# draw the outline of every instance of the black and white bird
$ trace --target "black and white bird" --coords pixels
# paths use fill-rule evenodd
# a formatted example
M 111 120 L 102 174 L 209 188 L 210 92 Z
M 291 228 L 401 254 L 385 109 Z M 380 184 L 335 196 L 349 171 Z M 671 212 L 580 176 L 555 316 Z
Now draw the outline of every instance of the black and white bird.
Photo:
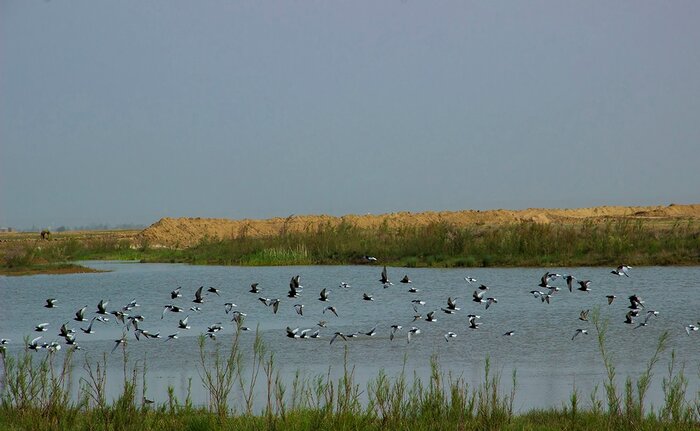
M 619 276 L 623 276 L 629 277 L 628 271 L 632 268 L 631 267 L 627 265 L 619 265 L 616 269 L 611 271 L 612 274 Z
M 384 289 L 394 284 L 389 281 L 387 270 L 385 265 L 384 266 L 379 280 L 383 285 Z
M 464 277 L 464 280 L 471 284 L 472 283 L 477 281 L 477 279 L 473 277 L 467 276 L 468 277 Z
M 36 325 L 34 330 L 37 332 L 43 332 L 47 331 L 49 324 L 48 322 L 44 322 L 37 325 Z
M 106 306 L 108 303 L 108 301 L 102 300 L 98 303 L 96 313 L 99 314 L 104 315 L 108 314 L 107 309 L 106 311 Z
M 585 280 L 581 281 L 578 281 L 579 287 L 577 290 L 585 292 L 589 292 L 591 291 L 590 287 L 591 281 L 589 280 Z
M 420 329 L 414 326 L 410 328 L 408 332 L 407 330 L 407 343 L 410 343 L 412 335 L 416 335 L 421 333 Z
M 195 293 L 195 298 L 192 302 L 199 304 L 201 304 L 204 302 L 204 298 L 202 297 L 202 293 L 204 286 L 200 286 Z
M 184 318 L 185 319 L 180 319 L 178 322 L 178 328 L 181 329 L 187 330 L 191 328 L 188 324 L 189 315 Z
M 46 299 L 46 304 L 43 306 L 46 308 L 55 308 L 55 304 L 57 303 L 57 299 L 53 298 L 48 298 L 50 299 Z
M 330 292 L 325 288 L 320 292 L 318 300 L 325 302 L 328 301 Z
M 171 299 L 173 299 L 173 300 L 177 298 L 182 297 L 182 295 L 180 291 L 181 290 L 181 286 L 180 286 L 170 292 Z
M 337 309 L 333 306 L 328 306 L 324 308 L 323 313 L 325 314 L 326 311 L 330 311 L 331 312 L 338 317 Z
M 337 337 L 341 337 L 344 341 L 347 341 L 347 339 L 345 335 L 343 333 L 339 332 L 335 332 L 334 336 L 331 338 L 330 343 L 332 345 L 334 341 L 335 341 Z
M 615 295 L 608 295 L 606 296 L 608 305 L 612 304 L 616 297 Z
M 303 312 L 304 304 L 303 304 L 298 303 L 293 306 L 295 310 L 298 315 L 303 316 Z
M 207 289 L 207 293 L 213 293 L 217 295 L 218 296 L 220 296 L 220 290 L 214 287 L 210 287 Z
M 406 275 L 399 281 L 404 284 L 411 283 L 413 282 L 409 279 L 408 275 Z
M 363 293 L 363 300 L 368 301 L 372 301 L 374 300 L 373 295 L 365 293 Z
M 449 331 L 442 336 L 445 338 L 446 342 L 450 342 L 448 341 L 450 340 L 448 339 L 457 337 L 457 334 L 451 331 Z
M 582 334 L 587 335 L 588 333 L 589 332 L 585 329 L 576 329 L 576 330 L 571 340 L 573 341 L 579 334 Z
M 251 293 L 259 293 L 260 291 L 259 287 L 258 289 L 259 283 L 255 282 L 256 283 L 253 283 L 249 286 L 251 287 L 249 291 Z
M 95 320 L 95 317 L 93 317 L 90 322 L 90 323 L 87 328 L 80 328 L 83 333 L 88 334 L 94 334 L 92 327 Z

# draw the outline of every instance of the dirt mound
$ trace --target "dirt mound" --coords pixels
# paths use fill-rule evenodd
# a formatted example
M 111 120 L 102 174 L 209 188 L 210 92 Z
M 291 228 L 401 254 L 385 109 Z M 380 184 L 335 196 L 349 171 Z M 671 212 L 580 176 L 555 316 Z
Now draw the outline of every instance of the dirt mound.
M 638 219 L 665 222 L 686 219 L 700 219 L 700 204 L 684 205 L 672 204 L 668 206 L 634 207 L 612 206 L 572 209 L 558 209 L 492 210 L 484 211 L 474 210 L 412 213 L 402 212 L 377 215 L 349 215 L 338 217 L 323 215 L 308 215 L 260 220 L 246 219 L 239 220 L 204 218 L 163 218 L 138 234 L 136 239 L 147 242 L 150 246 L 173 247 L 187 247 L 196 244 L 206 237 L 214 239 L 236 238 L 241 236 L 256 237 L 273 236 L 285 232 L 296 232 L 315 229 L 325 224 L 333 226 L 345 222 L 361 228 L 375 228 L 384 225 L 390 228 L 421 226 L 436 222 L 444 222 L 458 226 L 481 225 L 498 225 L 523 222 L 538 223 L 579 223 L 585 221 L 603 221 L 613 219 Z

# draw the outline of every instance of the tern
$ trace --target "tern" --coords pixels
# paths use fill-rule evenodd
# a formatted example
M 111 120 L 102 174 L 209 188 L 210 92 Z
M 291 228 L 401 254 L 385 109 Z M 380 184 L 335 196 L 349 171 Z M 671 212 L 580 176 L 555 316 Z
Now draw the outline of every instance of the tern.
M 188 324 L 188 321 L 189 315 L 183 319 L 179 320 L 178 324 L 178 328 L 181 329 L 187 330 L 191 328 Z
M 371 262 L 376 262 L 377 260 L 377 258 L 373 256 L 364 255 L 363 257 L 366 261 Z
M 87 319 L 85 319 L 85 313 L 87 306 L 87 305 L 77 311 L 75 314 L 74 320 L 77 321 L 87 321 Z
M 300 293 L 296 283 L 293 282 L 294 278 L 292 278 L 292 282 L 290 282 L 289 290 L 287 296 L 287 297 L 292 298 L 296 298 L 298 297 Z
M 486 302 L 483 298 L 485 293 L 486 292 L 482 290 L 482 291 L 475 290 L 472 296 L 473 298 L 473 302 L 481 303 Z
M 297 291 L 303 289 L 303 287 L 300 283 L 300 275 L 296 275 L 291 278 L 290 283 L 290 290 L 293 289 Z
M 47 331 L 47 327 L 49 326 L 49 323 L 48 323 L 44 322 L 46 323 L 41 323 L 37 325 L 36 325 L 34 330 L 37 332 L 43 332 Z
M 320 292 L 318 300 L 319 299 L 321 301 L 328 301 L 329 296 L 330 292 L 325 288 Z
M 344 288 L 350 288 L 351 286 L 351 285 L 345 282 L 341 282 L 339 286 L 339 287 Z
M 87 328 L 80 328 L 82 332 L 83 332 L 86 334 L 94 334 L 94 331 L 92 330 L 92 326 L 95 320 L 95 317 L 93 317 L 89 324 Z
M 584 280 L 582 281 L 578 281 L 578 283 L 580 286 L 577 290 L 585 292 L 589 292 L 591 291 L 590 287 L 591 281 L 589 280 Z
M 489 296 L 486 300 L 486 304 L 485 309 L 488 309 L 490 305 L 491 305 L 498 302 L 496 298 L 490 297 Z
M 98 303 L 97 308 L 98 308 L 96 312 L 98 314 L 104 315 L 108 314 L 107 309 L 106 311 L 106 306 L 108 303 L 108 301 L 102 300 Z
M 409 293 L 416 293 L 420 292 L 420 290 L 414 287 L 410 287 L 408 290 Z
M 243 313 L 239 311 L 234 311 L 232 314 L 233 316 L 231 321 L 236 323 L 238 324 L 242 324 L 244 320 L 247 315 L 246 313 Z
M 388 276 L 386 267 L 385 265 L 381 273 L 381 277 L 379 280 L 384 286 L 385 288 L 389 286 L 394 284 L 390 282 Z
M 616 297 L 615 295 L 608 295 L 606 296 L 608 304 L 608 305 L 612 304 L 612 303 Z
M 46 299 L 46 304 L 43 306 L 46 308 L 55 308 L 55 305 L 57 301 L 55 298 L 48 298 L 50 299 Z
M 409 279 L 408 275 L 406 275 L 399 281 L 404 284 L 411 283 L 413 282 Z
M 396 332 L 400 331 L 403 328 L 401 327 L 403 326 L 394 324 L 395 325 L 391 325 L 390 341 L 394 339 Z
M 179 297 L 183 297 L 182 296 L 181 292 L 180 294 L 181 286 L 180 286 L 170 292 L 171 299 L 175 299 Z
M 690 324 L 686 326 L 685 329 L 689 337 L 691 331 L 697 331 L 700 329 L 698 326 L 691 324 Z
M 337 337 L 341 337 L 344 341 L 347 341 L 347 339 L 345 335 L 340 332 L 335 332 L 334 336 L 331 338 L 330 342 L 331 346 Z
M 230 302 L 226 302 L 225 304 L 224 302 L 225 312 L 226 314 L 230 313 L 234 307 L 236 307 L 238 306 L 234 303 Z
M 644 308 L 643 303 L 644 305 L 644 301 L 638 296 L 636 295 L 632 295 L 628 298 L 630 302 L 630 304 L 629 309 L 636 310 L 640 308 Z
M 207 293 L 213 293 L 217 295 L 218 296 L 220 296 L 220 292 L 217 288 L 213 287 L 209 287 L 207 290 Z
M 472 283 L 477 281 L 477 279 L 469 276 L 465 277 L 464 276 L 464 280 L 471 284 Z
M 299 330 L 299 328 L 294 328 L 293 330 L 290 326 L 286 327 L 286 336 L 289 338 L 296 338 L 298 337 L 297 333 Z
M 575 277 L 571 275 L 567 275 L 565 278 L 569 291 L 572 292 L 572 289 L 573 281 L 577 279 Z
M 166 312 L 166 311 L 175 312 L 182 312 L 183 310 L 182 308 L 171 304 L 166 304 L 168 305 L 165 305 L 163 310 L 162 312 L 161 319 L 163 319 Z
M 414 326 L 407 332 L 407 343 L 410 343 L 411 338 L 412 334 L 415 335 L 420 334 L 420 329 Z
M 587 335 L 588 333 L 589 332 L 585 329 L 576 329 L 576 330 L 571 340 L 573 341 L 579 334 L 582 334 Z
M 122 307 L 122 311 L 129 311 L 136 307 L 140 307 L 140 304 L 137 303 L 135 299 L 132 299 L 129 303 Z
M 304 305 L 302 304 L 294 304 L 294 308 L 297 314 L 303 316 L 303 309 Z
M 627 265 L 619 265 L 616 269 L 611 271 L 611 273 L 615 275 L 620 276 L 625 275 L 623 276 L 629 277 L 628 270 L 632 268 L 631 267 Z
M 449 310 L 458 311 L 461 309 L 456 306 L 456 300 L 459 298 L 456 298 L 448 297 L 447 302 L 447 309 Z
M 324 315 L 327 310 L 330 311 L 338 317 L 337 309 L 333 306 L 327 306 L 323 311 Z
M 259 293 L 260 291 L 260 289 L 258 287 L 259 283 L 255 282 L 256 283 L 253 283 L 249 286 L 251 287 L 249 291 L 251 293 Z
M 363 300 L 368 301 L 373 301 L 373 295 L 365 293 L 363 293 Z
M 75 331 L 74 329 L 69 329 L 67 325 L 69 323 L 67 322 L 63 324 L 62 324 L 59 330 L 59 334 L 58 335 L 62 337 L 65 337 L 76 332 Z
M 202 304 L 204 301 L 202 294 L 203 286 L 200 286 L 195 293 L 195 298 L 192 302 L 199 304 Z
M 502 335 L 505 336 L 513 336 L 515 332 L 514 330 L 510 330 L 506 332 Z
M 477 322 L 477 319 L 481 316 L 475 315 L 468 315 L 469 328 L 472 329 L 478 329 L 480 323 Z
M 127 344 L 126 334 L 124 333 L 122 337 L 120 339 L 114 340 L 115 344 L 111 352 L 112 354 L 120 345 L 122 346 L 126 346 Z
M 43 337 L 39 336 L 30 341 L 28 345 L 26 346 L 31 350 L 32 350 L 36 351 L 44 347 L 43 346 L 43 345 L 38 344 L 38 341 Z
M 450 331 L 446 333 L 442 336 L 445 338 L 446 342 L 449 342 L 449 338 L 453 338 L 457 337 L 457 334 L 453 332 Z
M 624 323 L 628 324 L 632 324 L 636 322 L 633 321 L 633 317 L 635 317 L 638 315 L 634 312 L 637 310 L 630 310 L 626 315 Z
M 435 311 L 430 311 L 432 312 L 427 313 L 425 320 L 429 322 L 436 322 L 437 320 L 437 318 L 433 315 L 435 315 Z
M 376 334 L 376 326 L 369 330 L 369 331 L 364 333 L 364 335 L 366 335 L 372 337 Z

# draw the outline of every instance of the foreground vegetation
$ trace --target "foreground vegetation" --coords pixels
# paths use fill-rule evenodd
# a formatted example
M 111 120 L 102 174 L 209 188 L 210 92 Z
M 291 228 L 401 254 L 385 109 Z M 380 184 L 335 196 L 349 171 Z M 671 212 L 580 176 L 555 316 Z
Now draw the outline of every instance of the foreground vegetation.
M 665 353 L 668 339 L 667 332 L 659 338 L 656 350 L 637 379 L 627 377 L 620 391 L 615 367 L 606 343 L 607 322 L 601 322 L 596 309 L 593 320 L 606 375 L 602 400 L 598 395 L 597 385 L 585 404 L 576 389 L 561 408 L 515 413 L 513 409 L 517 385 L 517 373 L 513 372 L 510 390 L 503 390 L 500 373 L 491 371 L 489 358 L 485 360 L 483 381 L 471 388 L 462 376 L 443 372 L 435 355 L 431 361 L 431 373 L 426 382 L 403 371 L 393 377 L 381 372 L 362 387 L 355 381 L 355 370 L 345 360 L 342 376 L 337 379 L 331 378 L 331 372 L 313 377 L 296 376 L 290 386 L 284 383 L 272 354 L 257 334 L 252 347 L 239 345 L 240 324 L 230 346 L 212 345 L 201 336 L 197 370 L 201 383 L 208 394 L 209 405 L 194 406 L 189 394 L 182 402 L 175 397 L 173 388 L 168 386 L 168 399 L 154 402 L 148 399 L 146 359 L 131 362 L 126 344 L 122 347 L 123 377 L 121 393 L 112 401 L 107 396 L 107 354 L 94 364 L 86 356 L 78 386 L 78 396 L 74 395 L 73 350 L 62 356 L 51 350 L 37 360 L 36 353 L 26 351 L 13 357 L 0 350 L 3 368 L 0 390 L 0 428 L 10 430 L 54 429 L 59 430 L 159 430 L 182 429 L 199 430 L 278 429 L 282 430 L 479 429 L 586 430 L 590 429 L 681 430 L 700 428 L 700 394 L 688 394 L 688 381 L 672 352 L 662 384 L 664 403 L 656 409 L 648 409 L 645 398 L 652 381 L 655 367 Z
M 185 249 L 167 249 L 123 238 L 106 236 L 86 239 L 68 238 L 60 241 L 41 241 L 17 242 L 1 247 L 0 271 L 6 273 L 43 264 L 81 260 L 112 259 L 151 262 L 181 262 L 195 264 L 248 265 L 252 266 L 271 265 L 349 264 L 366 263 L 365 255 L 380 257 L 382 264 L 410 267 L 599 266 L 616 266 L 621 262 L 632 265 L 700 265 L 700 225 L 689 221 L 665 225 L 633 220 L 621 220 L 604 223 L 588 222 L 574 225 L 523 223 L 501 226 L 458 227 L 445 223 L 434 223 L 426 226 L 391 229 L 386 226 L 377 228 L 359 228 L 350 224 L 322 225 L 304 232 L 288 232 L 283 228 L 277 236 L 260 238 L 243 235 L 235 239 L 205 239 L 195 246 Z

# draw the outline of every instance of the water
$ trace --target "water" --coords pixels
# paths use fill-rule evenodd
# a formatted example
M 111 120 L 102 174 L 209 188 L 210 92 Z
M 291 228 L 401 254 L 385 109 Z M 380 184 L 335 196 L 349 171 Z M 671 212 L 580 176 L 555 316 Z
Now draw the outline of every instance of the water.
M 685 366 L 690 381 L 689 394 L 697 393 L 700 350 L 700 331 L 686 335 L 685 325 L 698 322 L 700 267 L 633 267 L 630 278 L 613 276 L 608 268 L 553 268 L 558 272 L 592 280 L 592 292 L 569 293 L 562 278 L 552 283 L 562 288 L 547 305 L 528 293 L 536 287 L 545 269 L 417 269 L 389 268 L 389 277 L 395 284 L 385 290 L 379 281 L 380 266 L 236 267 L 110 262 L 88 262 L 89 266 L 111 272 L 89 274 L 0 277 L 0 337 L 10 339 L 7 352 L 12 355 L 24 349 L 23 338 L 43 335 L 42 341 L 62 340 L 57 335 L 61 323 L 69 322 L 82 349 L 76 356 L 76 372 L 80 377 L 85 360 L 95 363 L 107 351 L 109 364 L 108 391 L 114 396 L 121 390 L 122 350 L 111 351 L 124 329 L 111 315 L 109 324 L 94 323 L 95 334 L 87 335 L 78 330 L 89 322 L 73 322 L 74 313 L 86 304 L 88 318 L 94 316 L 100 299 L 108 300 L 107 310 L 117 309 L 135 298 L 141 306 L 130 312 L 146 316 L 140 328 L 159 333 L 164 338 L 138 341 L 128 333 L 130 360 L 147 361 L 147 395 L 158 402 L 165 402 L 168 384 L 182 401 L 191 377 L 193 402 L 200 405 L 208 402 L 198 374 L 198 337 L 211 324 L 221 322 L 225 329 L 206 345 L 230 346 L 234 327 L 224 309 L 224 302 L 234 302 L 238 311 L 247 313 L 245 326 L 258 328 L 268 348 L 273 351 L 285 381 L 290 382 L 297 370 L 308 376 L 329 372 L 335 376 L 342 374 L 344 345 L 348 345 L 348 359 L 362 385 L 382 369 L 395 376 L 405 364 L 411 375 L 428 376 L 430 355 L 436 354 L 443 368 L 463 377 L 473 386 L 482 381 L 484 360 L 488 356 L 496 370 L 503 372 L 503 387 L 509 389 L 511 370 L 517 370 L 516 410 L 562 406 L 575 386 L 585 400 L 597 384 L 601 398 L 604 372 L 592 323 L 578 320 L 580 310 L 599 308 L 603 319 L 610 319 L 608 341 L 620 378 L 640 375 L 650 357 L 663 330 L 671 331 L 669 349 L 657 367 L 648 400 L 657 407 L 663 398 L 661 381 L 672 348 Z M 647 309 L 657 310 L 660 316 L 651 318 L 647 327 L 623 324 L 631 293 L 641 296 Z M 201 312 L 168 313 L 161 319 L 164 304 L 172 303 L 190 308 L 197 287 L 218 287 L 222 295 L 207 294 Z M 487 294 L 499 300 L 487 310 L 470 299 L 479 282 L 491 286 Z M 320 339 L 289 339 L 285 327 L 321 329 Z M 420 313 L 436 310 L 437 322 L 413 321 L 412 299 L 425 300 Z M 296 299 L 286 298 L 290 277 L 300 273 L 304 292 Z M 375 337 L 362 336 L 328 344 L 336 330 L 348 334 L 367 331 L 377 325 Z M 177 332 L 177 320 L 189 314 L 190 330 L 179 330 L 178 340 L 165 341 L 168 335 Z M 450 295 L 462 310 L 451 316 L 440 311 Z M 257 300 L 260 296 L 282 300 L 277 314 Z M 466 314 L 480 314 L 481 327 L 477 330 L 468 329 Z M 255 334 L 243 332 L 241 344 L 250 351 Z M 404 328 L 392 342 L 389 338 L 391 324 L 400 324 Z M 170 290 L 181 285 L 183 297 L 170 301 Z M 331 290 L 329 303 L 317 300 L 322 288 Z M 413 325 L 422 330 L 407 343 L 406 332 Z M 59 299 L 55 309 L 43 308 L 46 297 Z M 32 329 L 41 322 L 51 323 L 47 332 L 37 333 Z M 252 282 L 260 282 L 261 294 L 247 293 Z M 295 303 L 305 303 L 303 318 L 294 312 Z M 328 305 L 337 307 L 339 318 L 322 310 Z M 577 328 L 587 329 L 590 333 L 570 340 Z M 405 273 L 414 281 L 410 286 L 398 282 Z M 453 330 L 458 336 L 446 342 L 442 334 Z M 362 301 L 363 292 L 373 294 L 375 301 Z M 612 305 L 607 305 L 606 295 L 617 295 Z M 469 285 L 463 278 L 468 275 L 479 280 Z M 318 320 L 326 320 L 328 328 L 317 328 Z M 339 287 L 341 280 L 352 285 L 348 289 Z M 420 293 L 408 293 L 409 286 L 419 289 Z M 501 335 L 515 329 L 512 338 Z

